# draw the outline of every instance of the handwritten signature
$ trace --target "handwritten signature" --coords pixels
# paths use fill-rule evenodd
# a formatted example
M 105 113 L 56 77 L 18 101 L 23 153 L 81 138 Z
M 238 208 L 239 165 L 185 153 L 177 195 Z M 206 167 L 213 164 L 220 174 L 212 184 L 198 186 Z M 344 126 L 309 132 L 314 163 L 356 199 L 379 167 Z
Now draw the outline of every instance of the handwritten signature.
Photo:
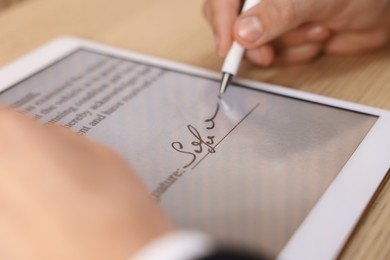
M 187 168 L 195 162 L 197 158 L 197 154 L 201 154 L 205 149 L 210 153 L 215 153 L 216 151 L 214 147 L 213 148 L 215 135 L 206 136 L 206 138 L 202 137 L 198 130 L 194 126 L 189 124 L 187 127 L 188 131 L 191 133 L 195 140 L 191 142 L 192 148 L 190 151 L 184 151 L 184 145 L 180 142 L 176 141 L 171 143 L 172 148 L 178 152 L 191 156 L 191 159 L 188 164 L 184 165 L 183 168 Z M 205 128 L 208 130 L 214 129 L 215 125 L 215 119 L 218 114 L 219 110 L 219 102 L 217 105 L 215 112 L 212 117 L 203 121 L 210 125 Z

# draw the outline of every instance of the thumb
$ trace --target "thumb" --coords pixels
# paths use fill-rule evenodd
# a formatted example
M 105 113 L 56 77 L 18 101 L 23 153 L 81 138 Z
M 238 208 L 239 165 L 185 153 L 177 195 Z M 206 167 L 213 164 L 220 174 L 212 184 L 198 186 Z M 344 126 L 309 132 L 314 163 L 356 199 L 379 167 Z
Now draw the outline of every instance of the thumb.
M 264 0 L 240 16 L 235 23 L 234 30 L 234 37 L 240 44 L 247 48 L 253 48 L 264 44 L 272 40 L 297 27 L 310 19 L 316 12 L 320 1 L 294 0 Z

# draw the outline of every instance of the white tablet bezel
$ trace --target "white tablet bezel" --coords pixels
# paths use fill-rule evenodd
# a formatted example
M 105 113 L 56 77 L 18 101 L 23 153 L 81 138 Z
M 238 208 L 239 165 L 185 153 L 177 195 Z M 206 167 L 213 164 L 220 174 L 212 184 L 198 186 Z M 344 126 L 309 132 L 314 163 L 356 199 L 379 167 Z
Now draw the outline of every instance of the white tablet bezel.
M 390 166 L 390 112 L 383 110 L 294 90 L 254 81 L 240 79 L 236 82 L 252 88 L 318 103 L 354 111 L 378 116 L 378 120 L 369 132 L 338 175 L 324 193 L 284 248 L 277 257 L 280 259 L 331 259 L 337 257 L 355 226 L 386 174 Z M 4 90 L 44 68 L 65 56 L 80 48 L 86 48 L 134 60 L 204 77 L 219 79 L 220 73 L 177 63 L 92 42 L 72 37 L 63 37 L 55 40 L 4 68 L 0 72 L 0 91 Z

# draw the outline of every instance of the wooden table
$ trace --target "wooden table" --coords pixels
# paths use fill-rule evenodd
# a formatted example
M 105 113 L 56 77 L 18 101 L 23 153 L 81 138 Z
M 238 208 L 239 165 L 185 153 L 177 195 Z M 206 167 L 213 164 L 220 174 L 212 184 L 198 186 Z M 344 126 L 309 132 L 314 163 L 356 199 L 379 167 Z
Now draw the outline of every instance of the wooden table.
M 173 60 L 216 70 L 220 69 L 221 61 L 214 53 L 214 45 L 211 32 L 201 14 L 202 0 L 183 1 L 179 0 L 139 1 L 131 0 L 29 0 L 16 4 L 0 13 L 0 67 L 58 36 L 73 35 Z M 390 47 L 383 51 L 356 57 L 325 57 L 310 65 L 285 68 L 261 69 L 245 63 L 240 76 L 287 86 L 292 88 L 390 110 Z M 390 259 L 390 184 L 386 184 L 365 215 L 342 254 L 342 259 Z

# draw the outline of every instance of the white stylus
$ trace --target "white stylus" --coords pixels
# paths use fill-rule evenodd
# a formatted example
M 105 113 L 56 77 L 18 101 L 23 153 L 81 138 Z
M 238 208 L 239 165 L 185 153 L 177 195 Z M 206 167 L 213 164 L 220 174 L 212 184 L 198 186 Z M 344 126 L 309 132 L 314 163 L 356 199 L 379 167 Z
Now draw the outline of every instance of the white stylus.
M 222 95 L 226 90 L 231 80 L 236 74 L 238 70 L 240 64 L 245 50 L 242 46 L 235 41 L 234 41 L 226 57 L 221 70 L 222 70 L 222 78 L 220 88 L 220 95 Z M 245 12 L 261 2 L 261 0 L 246 0 L 242 8 L 241 12 Z

